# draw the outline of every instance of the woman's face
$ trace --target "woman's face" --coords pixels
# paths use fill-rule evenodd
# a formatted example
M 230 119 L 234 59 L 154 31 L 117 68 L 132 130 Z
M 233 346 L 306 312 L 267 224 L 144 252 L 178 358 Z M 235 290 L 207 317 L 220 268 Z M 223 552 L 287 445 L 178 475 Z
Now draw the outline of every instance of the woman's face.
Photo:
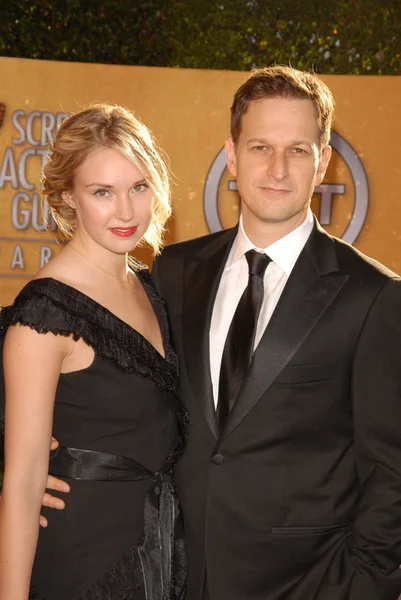
M 86 244 L 96 244 L 115 253 L 124 254 L 133 250 L 146 231 L 151 221 L 153 212 L 153 193 L 143 173 L 117 150 L 113 148 L 103 148 L 90 154 L 75 173 L 73 191 L 63 194 L 64 200 L 76 210 L 77 226 L 75 235 L 81 239 Z

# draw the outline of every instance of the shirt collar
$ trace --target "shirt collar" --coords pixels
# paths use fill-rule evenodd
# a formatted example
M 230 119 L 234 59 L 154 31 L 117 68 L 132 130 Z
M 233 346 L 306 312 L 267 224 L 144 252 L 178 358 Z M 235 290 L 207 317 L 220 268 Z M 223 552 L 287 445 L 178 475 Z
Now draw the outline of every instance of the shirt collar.
M 244 229 L 242 215 L 240 218 L 238 232 L 235 239 L 229 264 L 231 265 L 242 257 L 248 250 L 255 249 L 261 252 L 268 254 L 272 261 L 277 264 L 284 273 L 289 276 L 313 228 L 314 222 L 313 216 L 311 210 L 309 209 L 306 217 L 302 224 L 282 238 L 265 248 L 256 248 L 246 234 Z

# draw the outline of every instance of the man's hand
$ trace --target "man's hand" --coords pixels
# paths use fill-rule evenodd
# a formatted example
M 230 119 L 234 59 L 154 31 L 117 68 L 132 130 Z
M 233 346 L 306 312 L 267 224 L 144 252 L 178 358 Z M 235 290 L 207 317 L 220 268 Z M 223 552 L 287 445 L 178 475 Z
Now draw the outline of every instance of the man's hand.
M 70 490 L 70 486 L 65 482 L 50 475 L 48 475 L 46 489 L 58 491 L 65 493 L 68 493 Z M 44 506 L 61 510 L 65 508 L 65 502 L 59 498 L 53 496 L 45 491 L 43 498 L 42 503 L 43 507 Z M 40 515 L 40 525 L 43 527 L 47 527 L 48 523 L 47 519 L 44 516 Z M 58 441 L 52 438 L 51 446 L 51 450 L 55 450 L 59 445 Z

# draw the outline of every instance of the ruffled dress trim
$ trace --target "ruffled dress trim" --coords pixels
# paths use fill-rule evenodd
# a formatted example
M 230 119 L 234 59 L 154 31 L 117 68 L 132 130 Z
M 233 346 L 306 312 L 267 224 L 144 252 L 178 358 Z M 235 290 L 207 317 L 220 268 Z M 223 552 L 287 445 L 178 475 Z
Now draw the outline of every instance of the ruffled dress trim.
M 29 282 L 18 295 L 13 305 L 4 308 L 0 315 L 0 335 L 9 325 L 18 323 L 29 326 L 40 333 L 52 332 L 56 334 L 67 336 L 72 335 L 74 340 L 82 339 L 95 350 L 98 355 L 108 360 L 126 372 L 134 373 L 140 377 L 153 380 L 157 386 L 177 394 L 178 384 L 178 359 L 170 344 L 168 322 L 164 302 L 157 293 L 147 270 L 141 270 L 136 273 L 148 295 L 159 322 L 166 357 L 164 359 L 143 336 L 99 303 L 85 294 L 67 284 L 51 278 L 36 279 Z
M 81 339 L 95 350 L 96 354 L 105 359 L 124 371 L 135 374 L 139 377 L 152 380 L 157 386 L 174 394 L 177 400 L 175 408 L 178 420 L 180 437 L 183 443 L 187 435 L 188 427 L 187 414 L 178 397 L 178 358 L 171 346 L 169 328 L 165 304 L 156 291 L 147 268 L 136 271 L 152 305 L 159 323 L 164 346 L 165 358 L 138 332 L 102 305 L 82 292 L 56 279 L 46 278 L 32 280 L 24 287 L 15 300 L 14 304 L 3 309 L 0 314 L 0 337 L 5 334 L 8 326 L 18 323 L 32 328 L 40 333 L 52 332 L 59 335 L 68 336 L 72 335 L 74 340 Z M 182 443 L 169 458 L 172 463 L 177 461 L 183 450 Z M 0 428 L 4 433 L 4 410 L 0 410 Z

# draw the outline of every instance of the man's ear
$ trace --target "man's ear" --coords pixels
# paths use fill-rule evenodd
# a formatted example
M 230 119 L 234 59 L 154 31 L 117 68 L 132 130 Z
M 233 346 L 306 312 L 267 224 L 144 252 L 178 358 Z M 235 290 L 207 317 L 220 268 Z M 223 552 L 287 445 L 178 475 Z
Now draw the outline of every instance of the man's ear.
M 316 179 L 316 185 L 320 185 L 323 180 L 331 158 L 332 150 L 331 146 L 328 145 L 322 150 L 318 168 Z
M 63 193 L 62 191 L 61 197 L 64 203 L 69 207 L 74 210 L 76 209 L 76 204 L 75 204 L 72 191 L 64 191 Z
M 235 145 L 233 140 L 231 136 L 226 138 L 225 143 L 225 147 L 227 158 L 227 167 L 231 174 L 236 178 L 237 173 L 236 164 L 236 158 Z

